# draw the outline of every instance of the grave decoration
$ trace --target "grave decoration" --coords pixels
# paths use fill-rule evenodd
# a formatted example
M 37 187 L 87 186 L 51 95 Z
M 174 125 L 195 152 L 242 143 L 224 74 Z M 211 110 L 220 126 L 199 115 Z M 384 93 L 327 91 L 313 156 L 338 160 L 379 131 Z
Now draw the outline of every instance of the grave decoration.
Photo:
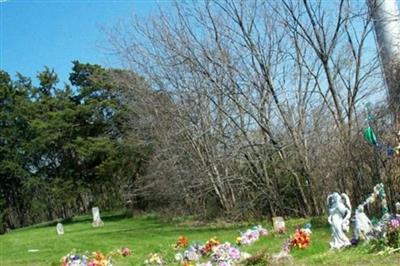
M 215 237 L 210 239 L 206 243 L 202 244 L 198 242 L 188 246 L 184 252 L 180 252 L 175 255 L 175 260 L 179 265 L 186 266 L 210 266 L 214 265 L 223 266 L 229 266 L 238 265 L 242 262 L 252 257 L 250 253 L 240 251 L 239 246 L 235 246 L 228 242 L 222 243 Z M 253 229 L 257 228 L 258 232 L 261 232 L 261 234 L 265 235 L 266 230 L 261 227 L 262 226 L 258 226 L 253 228 Z
M 382 231 L 376 233 L 370 242 L 372 251 L 374 251 L 381 255 L 390 254 L 396 252 L 400 252 L 400 216 L 393 216 L 382 225 Z
M 378 251 L 378 254 L 386 254 L 400 251 L 400 216 L 389 214 L 384 186 L 381 182 L 373 188 L 373 191 L 365 201 L 358 206 L 355 216 L 355 226 L 354 235 L 351 244 L 356 245 L 362 237 L 363 238 L 371 243 L 371 249 L 374 251 Z M 366 207 L 377 201 L 380 200 L 382 215 L 379 219 L 374 219 L 371 222 L 369 219 L 363 212 L 364 207 Z
M 329 246 L 333 249 L 340 249 L 351 245 L 350 241 L 347 237 L 345 233 L 349 231 L 349 226 L 351 214 L 351 206 L 349 197 L 344 193 L 340 194 L 335 192 L 328 196 L 327 200 L 328 212 L 329 214 L 328 221 L 331 226 L 332 238 Z
M 387 204 L 386 195 L 384 189 L 384 185 L 385 184 L 381 183 L 374 186 L 373 191 L 367 199 L 362 203 L 358 207 L 355 214 L 354 220 L 355 224 L 354 233 L 352 241 L 352 245 L 357 244 L 360 239 L 364 239 L 368 241 L 373 238 L 377 238 L 380 234 L 385 234 L 385 225 L 389 220 L 391 216 L 390 216 Z M 381 218 L 374 223 L 370 220 L 364 212 L 364 208 L 376 202 L 379 198 L 381 205 L 382 214 Z
M 62 224 L 61 223 L 57 223 L 56 227 L 56 231 L 58 235 L 63 235 L 64 233 L 64 228 Z
M 147 265 L 152 265 L 156 266 L 161 265 L 166 265 L 166 264 L 163 258 L 160 254 L 156 253 L 150 253 L 144 263 Z
M 198 266 L 203 265 L 223 265 L 227 266 L 234 265 L 240 261 L 248 258 L 252 255 L 244 252 L 240 252 L 239 248 L 234 246 L 230 243 L 226 242 L 222 244 L 216 242 L 214 238 L 210 240 L 205 245 L 201 245 L 197 244 L 189 246 L 187 250 L 182 253 L 177 253 L 175 256 L 175 260 L 181 265 L 185 266 L 194 265 Z
M 260 225 L 256 226 L 255 226 L 251 229 L 249 229 L 247 230 L 238 237 L 237 236 L 236 243 L 239 245 L 250 245 L 258 241 L 261 236 L 267 236 L 268 234 L 268 230 L 264 228 Z
M 60 266 L 113 266 L 112 259 L 114 257 L 120 256 L 125 257 L 132 255 L 130 248 L 124 247 L 124 248 L 115 250 L 110 252 L 106 255 L 98 251 L 90 253 L 86 252 L 80 254 L 73 250 L 65 256 L 61 258 L 60 262 Z
M 273 220 L 273 224 L 274 232 L 280 234 L 284 234 L 286 232 L 286 228 L 284 218 L 282 217 L 273 217 L 272 220 Z
M 308 248 L 311 243 L 311 237 L 312 233 L 311 229 L 311 225 L 312 224 L 308 223 L 302 228 L 298 227 L 297 229 L 296 227 L 294 234 L 286 241 L 284 243 L 282 250 L 286 252 L 287 253 L 289 253 L 292 248 L 295 248 L 304 249 Z
M 304 249 L 310 246 L 311 236 L 310 231 L 303 229 L 296 229 L 295 233 L 294 234 L 291 239 L 290 244 L 293 248 L 294 247 L 301 249 Z
M 219 240 L 215 237 L 214 237 L 210 239 L 205 243 L 205 245 L 201 247 L 200 252 L 202 255 L 206 255 L 210 253 L 214 247 L 218 246 L 220 244 Z
M 92 227 L 100 227 L 104 225 L 104 224 L 100 217 L 100 212 L 98 207 L 94 207 L 92 208 L 92 212 L 93 218 Z
M 367 115 L 366 124 L 367 124 L 363 131 L 363 135 L 365 140 L 371 145 L 372 145 L 378 150 L 385 151 L 386 155 L 389 157 L 400 157 L 400 130 L 397 134 L 398 143 L 395 147 L 385 144 L 382 143 L 376 135 L 374 130 L 373 129 L 372 123 L 375 119 L 370 110 L 370 103 L 366 103 L 366 109 Z
M 211 257 L 211 261 L 217 264 L 218 265 L 234 265 L 235 262 L 239 261 L 241 257 L 240 254 L 240 250 L 237 248 L 232 246 L 229 242 L 225 242 L 224 244 L 221 244 L 214 247 L 212 251 Z
M 179 236 L 179 237 L 176 243 L 175 248 L 186 248 L 188 246 L 189 242 L 188 238 L 185 236 Z
M 292 248 L 304 249 L 308 248 L 311 243 L 311 237 L 312 233 L 311 228 L 311 224 L 307 223 L 303 228 L 297 228 L 294 234 L 286 240 L 284 242 L 279 253 L 273 254 L 271 258 L 272 262 L 278 265 L 283 265 L 292 264 L 292 257 L 290 253 Z
M 132 253 L 130 249 L 126 247 L 125 247 L 120 250 L 119 251 L 120 254 L 124 257 L 126 257 L 132 255 Z

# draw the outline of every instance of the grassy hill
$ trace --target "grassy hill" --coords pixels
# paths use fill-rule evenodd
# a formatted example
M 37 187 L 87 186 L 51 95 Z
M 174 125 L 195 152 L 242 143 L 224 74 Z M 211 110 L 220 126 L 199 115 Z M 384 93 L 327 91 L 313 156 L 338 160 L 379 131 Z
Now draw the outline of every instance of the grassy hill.
M 114 265 L 142 265 L 148 254 L 152 252 L 159 252 L 172 261 L 176 252 L 173 247 L 179 235 L 186 235 L 191 242 L 197 240 L 203 242 L 215 236 L 222 242 L 227 241 L 234 243 L 239 231 L 244 230 L 254 225 L 261 224 L 270 230 L 272 225 L 266 221 L 244 224 L 230 224 L 224 223 L 200 224 L 185 218 L 168 221 L 152 216 L 144 216 L 133 218 L 127 218 L 123 216 L 103 216 L 105 227 L 92 229 L 90 216 L 80 217 L 64 224 L 65 234 L 61 236 L 56 235 L 55 224 L 37 226 L 16 230 L 0 237 L 0 266 L 35 265 L 58 265 L 61 257 L 74 249 L 81 252 L 88 251 L 101 251 L 106 253 L 114 249 L 128 246 L 134 253 L 130 257 L 114 259 Z M 311 247 L 305 250 L 296 250 L 292 252 L 295 265 L 400 265 L 400 254 L 388 256 L 381 256 L 367 253 L 365 247 L 352 248 L 338 252 L 330 251 L 329 246 L 330 233 L 328 227 L 313 228 Z M 293 231 L 295 225 L 307 223 L 306 218 L 288 221 L 289 234 L 277 236 L 270 235 L 262 239 L 253 245 L 240 249 L 252 253 L 266 247 L 270 253 L 278 252 L 283 242 Z M 33 249 L 38 252 L 27 252 Z

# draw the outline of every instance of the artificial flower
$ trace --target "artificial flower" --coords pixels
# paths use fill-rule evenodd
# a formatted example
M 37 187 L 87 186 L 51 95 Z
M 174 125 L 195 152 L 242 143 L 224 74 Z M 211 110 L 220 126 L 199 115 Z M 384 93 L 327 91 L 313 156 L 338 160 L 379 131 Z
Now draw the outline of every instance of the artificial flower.
M 188 245 L 189 241 L 187 237 L 185 236 L 179 236 L 179 237 L 176 243 L 175 247 L 178 248 L 186 248 Z
M 309 246 L 311 239 L 310 240 L 310 235 L 306 230 L 300 229 L 296 229 L 295 234 L 292 236 L 291 241 L 291 245 L 298 248 L 303 249 L 307 248 Z

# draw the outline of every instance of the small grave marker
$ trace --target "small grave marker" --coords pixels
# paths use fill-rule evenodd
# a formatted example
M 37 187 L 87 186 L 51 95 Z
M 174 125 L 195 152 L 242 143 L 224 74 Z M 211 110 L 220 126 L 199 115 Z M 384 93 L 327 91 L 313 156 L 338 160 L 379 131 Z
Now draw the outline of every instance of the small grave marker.
M 93 207 L 92 210 L 93 218 L 92 227 L 100 227 L 104 225 L 103 221 L 101 220 L 100 215 L 99 208 L 97 207 Z
M 283 217 L 273 217 L 273 227 L 275 232 L 280 233 L 284 233 L 286 231 L 285 222 Z
M 57 223 L 56 230 L 58 235 L 63 235 L 64 233 L 64 228 L 62 224 L 61 223 Z

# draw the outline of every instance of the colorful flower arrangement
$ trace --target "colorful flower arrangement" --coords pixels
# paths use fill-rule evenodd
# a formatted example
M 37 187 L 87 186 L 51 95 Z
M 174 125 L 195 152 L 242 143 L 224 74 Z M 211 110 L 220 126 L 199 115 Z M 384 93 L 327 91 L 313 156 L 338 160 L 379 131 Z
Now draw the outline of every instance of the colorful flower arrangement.
M 124 257 L 126 257 L 132 255 L 132 253 L 130 249 L 126 247 L 125 247 L 120 250 L 120 254 Z
M 302 228 L 298 228 L 296 229 L 294 234 L 283 243 L 279 256 L 288 256 L 292 248 L 296 248 L 303 249 L 308 248 L 311 242 L 311 235 L 312 233 L 311 228 L 311 224 L 309 223 Z
M 378 254 L 384 255 L 385 254 L 389 254 L 395 252 L 400 252 L 400 216 L 393 216 L 388 219 L 389 220 L 380 227 L 381 231 L 374 231 L 374 238 L 370 241 L 371 245 L 371 251 L 378 251 Z
M 125 247 L 124 248 L 115 250 L 106 255 L 98 251 L 90 253 L 91 255 L 87 252 L 83 254 L 78 254 L 74 251 L 61 258 L 60 266 L 112 266 L 112 258 L 119 255 L 125 257 L 130 256 L 132 253 L 129 248 Z
M 185 236 L 179 236 L 179 237 L 176 243 L 175 248 L 186 248 L 188 246 L 189 242 L 188 238 Z
M 112 266 L 112 263 L 111 256 L 106 256 L 104 255 L 100 252 L 94 252 L 89 256 L 85 254 L 75 254 L 75 252 L 71 252 L 62 258 L 60 262 L 60 266 Z
M 250 245 L 259 240 L 260 236 L 267 236 L 268 234 L 268 230 L 264 228 L 260 225 L 256 226 L 251 229 L 249 229 L 243 233 L 240 234 L 242 235 L 236 238 L 236 243 L 239 245 Z
M 165 265 L 164 258 L 163 260 L 162 256 L 156 253 L 150 253 L 148 257 L 145 261 L 144 263 L 147 265 Z
M 106 256 L 100 252 L 97 251 L 92 253 L 92 259 L 89 261 L 88 266 L 111 266 L 112 264 L 111 256 Z
M 182 262 L 182 265 L 191 265 L 187 263 L 190 262 L 197 262 L 201 259 L 200 258 L 210 254 L 213 250 L 213 248 L 218 246 L 220 243 L 216 237 L 209 239 L 203 246 L 198 243 L 191 245 L 182 253 L 177 253 L 175 256 L 175 260 L 178 261 Z
M 295 233 L 294 234 L 291 239 L 290 243 L 292 247 L 301 248 L 299 249 L 304 249 L 308 247 L 310 245 L 311 237 L 310 233 L 305 229 L 296 229 Z
M 177 261 L 190 262 L 195 262 L 199 261 L 201 256 L 202 256 L 201 250 L 202 248 L 203 247 L 198 244 L 196 244 L 188 247 L 188 249 L 184 251 L 183 256 L 181 253 L 177 253 L 175 256 L 175 260 Z
M 178 252 L 175 256 L 175 260 L 183 266 L 210 266 L 214 265 L 223 266 L 228 266 L 235 265 L 235 261 L 236 262 L 241 259 L 241 253 L 238 248 L 233 246 L 228 242 L 221 244 L 213 237 L 212 239 L 208 240 L 206 244 L 202 246 L 198 244 L 189 246 L 189 247 L 183 254 Z M 203 261 L 209 259 L 205 262 L 201 262 L 203 257 Z
M 213 247 L 215 247 L 219 245 L 220 244 L 219 240 L 215 237 L 210 239 L 205 243 L 205 244 L 200 250 L 200 251 L 203 256 L 208 254 L 212 251 Z
M 387 236 L 386 234 L 387 240 L 387 245 L 392 248 L 396 249 L 400 249 L 400 218 L 399 216 L 395 216 L 387 222 Z
M 213 248 L 211 256 L 211 260 L 216 263 L 220 266 L 228 266 L 235 265 L 234 263 L 239 260 L 240 260 L 241 256 L 240 251 L 238 248 L 234 247 L 228 242 L 226 242 L 226 243 L 218 245 Z
M 83 254 L 75 254 L 75 252 L 72 252 L 61 258 L 60 265 L 61 266 L 87 266 L 88 260 L 88 256 Z

